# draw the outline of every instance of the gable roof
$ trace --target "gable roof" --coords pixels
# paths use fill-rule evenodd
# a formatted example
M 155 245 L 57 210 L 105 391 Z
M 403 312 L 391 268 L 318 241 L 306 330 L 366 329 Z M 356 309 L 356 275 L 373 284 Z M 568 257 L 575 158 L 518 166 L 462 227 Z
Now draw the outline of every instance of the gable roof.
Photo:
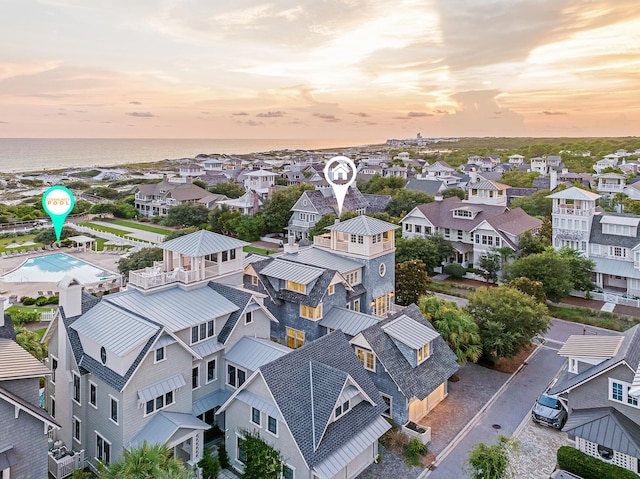
M 226 343 L 237 323 L 240 316 L 252 297 L 251 293 L 219 283 L 211 282 L 208 283 L 208 287 L 214 290 L 236 306 L 237 310 L 230 315 L 225 324 L 218 335 L 218 341 L 223 344 Z
M 613 218 L 630 218 L 635 221 L 639 216 L 624 214 L 607 213 L 602 215 L 594 215 L 590 232 L 590 243 L 595 244 L 632 248 L 640 243 L 640 236 L 638 233 L 638 224 L 635 225 L 635 232 L 634 236 L 627 236 L 611 234 L 604 234 L 602 224 Z M 633 224 L 628 226 L 634 226 Z
M 507 190 L 510 186 L 486 179 L 469 185 L 469 189 L 485 190 L 494 191 L 502 191 Z
M 399 228 L 399 226 L 365 215 L 360 215 L 351 219 L 328 226 L 326 229 L 332 231 L 370 236 L 394 230 Z
M 12 339 L 6 338 L 0 338 L 0 381 L 46 376 L 51 374 L 50 370 Z
M 349 336 L 354 336 L 365 329 L 380 321 L 380 318 L 374 316 L 344 308 L 334 306 L 328 312 L 324 312 L 324 315 L 319 324 L 324 327 L 342 331 Z
M 281 260 L 277 258 L 261 270 L 261 274 L 278 279 L 296 282 L 296 283 L 307 284 L 321 276 L 324 270 L 322 269 L 287 261 Z
M 420 311 L 416 305 L 412 304 L 399 313 L 372 326 L 362 331 L 361 334 L 371 347 L 389 375 L 406 398 L 416 397 L 421 400 L 426 397 L 460 368 L 456 356 L 446 343 Z M 435 337 L 431 342 L 430 357 L 413 369 L 391 337 L 385 331 L 384 327 L 404 314 L 431 332 Z
M 470 231 L 484 220 L 501 214 L 508 210 L 506 206 L 495 205 L 473 204 L 474 208 L 480 208 L 474 218 L 459 218 L 453 216 L 453 211 L 460 209 L 469 209 L 471 204 L 463 201 L 456 197 L 445 198 L 441 201 L 436 201 L 418 206 L 404 218 L 403 217 L 402 222 L 416 210 L 417 210 L 436 227 L 444 227 L 466 231 Z
M 343 333 L 336 331 L 304 346 L 260 368 L 263 377 L 297 444 L 300 451 L 308 465 L 312 467 L 342 448 L 354 435 L 354 433 L 375 423 L 386 408 L 378 391 L 354 353 Z M 364 401 L 358 404 L 337 420 L 327 425 L 337 399 L 342 391 L 347 377 L 351 378 L 376 405 Z
M 52 416 L 43 409 L 27 401 L 21 397 L 1 386 L 0 387 L 0 399 L 10 403 L 20 410 L 24 411 L 28 414 L 48 425 L 57 429 L 61 428 L 61 426 L 53 416 Z
M 408 189 L 416 191 L 420 191 L 428 194 L 434 196 L 441 190 L 447 189 L 444 182 L 436 177 L 432 179 L 419 179 L 415 178 L 409 179 L 405 187 Z
M 515 208 L 515 209 L 507 211 L 499 215 L 486 219 L 486 222 L 493 227 L 496 231 L 514 236 L 518 236 L 525 232 L 538 228 L 542 225 L 542 221 L 539 219 L 529 215 L 521 208 Z
M 286 354 L 290 353 L 292 349 L 269 340 L 247 336 L 243 336 L 225 355 L 225 360 L 233 363 L 252 372 L 256 370 L 260 367 Z
M 576 187 L 571 187 L 549 195 L 548 194 L 547 198 L 558 199 L 574 199 L 579 200 L 594 201 L 600 198 L 602 196 Z
M 126 447 L 129 448 L 142 445 L 145 441 L 151 444 L 164 444 L 180 429 L 194 429 L 205 430 L 210 428 L 210 426 L 193 415 L 192 414 L 166 411 L 159 411 L 129 442 Z
M 164 250 L 166 250 L 192 257 L 204 256 L 210 254 L 242 247 L 249 245 L 249 243 L 205 230 L 199 230 L 199 231 L 186 235 L 162 243 L 158 246 Z
M 385 333 L 413 349 L 419 349 L 440 335 L 434 329 L 426 326 L 402 313 L 401 315 L 387 322 L 380 326 Z
M 307 248 L 302 248 L 296 253 L 286 253 L 278 257 L 286 260 L 318 267 L 334 269 L 341 273 L 345 273 L 362 268 L 362 264 L 356 262 L 345 257 L 337 255 L 317 247 L 312 246 Z M 265 260 L 265 257 L 260 258 Z
M 318 189 L 314 190 L 308 190 L 303 193 L 298 201 L 292 206 L 292 211 L 298 210 L 303 211 L 311 211 L 315 210 L 320 216 L 331 213 L 336 214 L 338 209 L 337 202 L 332 189 L 328 190 L 324 189 Z M 352 186 L 348 190 L 343 203 L 343 210 L 348 211 L 355 211 L 358 209 L 369 207 L 369 203 L 362 193 L 356 187 Z M 307 205 L 303 204 L 305 200 L 309 201 Z M 324 178 L 322 181 L 325 182 Z

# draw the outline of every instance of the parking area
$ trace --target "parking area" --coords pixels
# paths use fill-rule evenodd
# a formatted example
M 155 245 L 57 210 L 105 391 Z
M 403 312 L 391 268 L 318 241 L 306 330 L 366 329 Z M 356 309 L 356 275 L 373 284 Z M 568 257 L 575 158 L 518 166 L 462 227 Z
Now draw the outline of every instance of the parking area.
M 556 452 L 559 447 L 565 445 L 574 445 L 567 438 L 567 434 L 550 427 L 542 426 L 535 423 L 527 416 L 514 435 L 520 441 L 520 452 L 518 458 L 513 463 L 515 466 L 515 477 L 531 479 L 548 479 L 555 469 L 556 463 Z

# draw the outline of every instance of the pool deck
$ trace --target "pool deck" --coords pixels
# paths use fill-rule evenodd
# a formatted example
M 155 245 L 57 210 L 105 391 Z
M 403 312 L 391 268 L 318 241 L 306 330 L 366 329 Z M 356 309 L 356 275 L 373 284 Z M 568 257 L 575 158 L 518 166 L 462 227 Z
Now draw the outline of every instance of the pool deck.
M 28 259 L 33 257 L 57 253 L 63 253 L 91 264 L 103 269 L 117 273 L 117 263 L 122 256 L 107 254 L 100 254 L 93 252 L 77 252 L 70 248 L 61 248 L 54 251 L 48 251 L 15 257 L 0 259 L 0 275 L 6 274 L 18 267 Z M 6 298 L 11 295 L 17 295 L 18 297 L 27 296 L 36 297 L 39 291 L 58 291 L 57 283 L 51 282 L 4 282 L 0 276 L 0 290 L 2 295 Z

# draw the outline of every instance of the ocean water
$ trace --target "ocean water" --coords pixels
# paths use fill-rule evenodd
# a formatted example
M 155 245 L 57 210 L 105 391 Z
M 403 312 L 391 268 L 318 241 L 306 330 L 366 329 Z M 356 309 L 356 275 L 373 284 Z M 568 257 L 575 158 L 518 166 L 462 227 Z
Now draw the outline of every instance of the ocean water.
M 0 173 L 17 173 L 38 170 L 48 170 L 75 167 L 102 167 L 144 162 L 160 161 L 166 159 L 192 158 L 199 154 L 244 154 L 285 149 L 322 149 L 385 143 L 382 139 L 369 140 L 289 139 L 61 139 L 0 139 Z

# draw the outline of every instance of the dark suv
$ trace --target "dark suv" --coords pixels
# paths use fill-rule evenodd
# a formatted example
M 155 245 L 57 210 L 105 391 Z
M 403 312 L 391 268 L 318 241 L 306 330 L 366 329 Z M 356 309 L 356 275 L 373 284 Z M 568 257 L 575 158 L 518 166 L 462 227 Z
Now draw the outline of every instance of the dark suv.
M 536 400 L 532 410 L 532 417 L 533 421 L 542 425 L 550 426 L 561 430 L 567 419 L 568 415 L 566 410 L 556 396 L 552 396 L 544 393 Z

